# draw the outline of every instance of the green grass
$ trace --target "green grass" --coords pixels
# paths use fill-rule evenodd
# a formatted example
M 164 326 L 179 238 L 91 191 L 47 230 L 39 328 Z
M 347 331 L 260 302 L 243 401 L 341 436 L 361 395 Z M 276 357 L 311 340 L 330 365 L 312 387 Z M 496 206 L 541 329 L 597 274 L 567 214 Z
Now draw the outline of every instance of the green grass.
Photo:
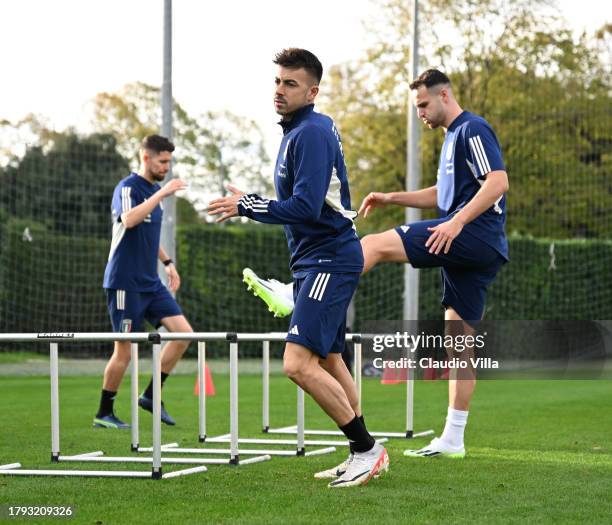
M 305 458 L 273 458 L 270 462 L 239 467 L 213 466 L 205 473 L 163 481 L 116 479 L 0 477 L 0 504 L 41 505 L 75 505 L 76 513 L 71 523 L 109 524 L 164 523 L 305 523 L 609 523 L 611 519 L 612 469 L 612 390 L 608 381 L 481 381 L 477 387 L 466 435 L 468 457 L 464 460 L 426 460 L 403 458 L 401 450 L 422 445 L 426 440 L 393 440 L 388 443 L 391 472 L 365 487 L 332 491 L 312 477 L 312 473 L 342 461 L 347 449 L 328 455 Z M 46 377 L 0 377 L 2 412 L 0 423 L 0 464 L 18 461 L 26 468 L 106 468 L 96 464 L 67 464 L 50 467 L 49 383 Z M 130 433 L 91 428 L 91 421 L 98 401 L 100 377 L 62 377 L 60 382 L 62 454 L 101 450 L 112 455 L 129 455 Z M 163 442 L 177 441 L 184 446 L 197 446 L 197 398 L 193 396 L 193 376 L 176 376 L 169 378 L 164 395 L 168 409 L 178 422 L 175 428 L 163 427 Z M 401 430 L 404 423 L 404 385 L 381 386 L 376 380 L 364 380 L 365 418 L 371 430 Z M 442 382 L 417 382 L 416 389 L 415 430 L 432 428 L 440 433 L 446 410 L 446 384 Z M 257 436 L 261 425 L 261 385 L 258 376 L 240 376 L 240 435 Z M 273 375 L 271 383 L 271 422 L 274 427 L 295 422 L 295 390 L 286 378 Z M 228 384 L 219 373 L 214 377 L 218 394 L 208 402 L 208 434 L 228 433 Z M 309 427 L 333 428 L 319 409 L 308 402 L 305 416 Z M 129 383 L 127 379 L 117 403 L 118 415 L 129 418 Z M 141 445 L 149 445 L 151 415 L 141 412 Z
M 4 351 L 0 351 L 0 364 L 22 363 L 34 360 L 37 361 L 43 361 L 48 362 L 48 355 L 33 352 L 23 351 L 14 351 L 10 352 Z

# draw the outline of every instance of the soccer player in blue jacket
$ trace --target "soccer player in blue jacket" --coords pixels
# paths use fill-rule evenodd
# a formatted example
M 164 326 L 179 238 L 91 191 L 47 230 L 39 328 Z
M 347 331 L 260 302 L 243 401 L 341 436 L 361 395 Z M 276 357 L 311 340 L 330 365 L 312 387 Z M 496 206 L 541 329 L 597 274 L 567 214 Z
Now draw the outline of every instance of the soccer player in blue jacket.
M 161 228 L 163 211 L 162 204 L 163 199 L 186 187 L 185 183 L 176 177 L 162 187 L 158 183 L 163 181 L 169 169 L 174 145 L 167 138 L 152 134 L 144 139 L 140 149 L 141 173 L 133 173 L 119 182 L 114 191 L 111 207 L 113 226 L 111 246 L 103 281 L 112 325 L 115 332 L 142 331 L 145 318 L 155 327 L 163 326 L 170 332 L 191 332 L 192 329 L 170 291 L 175 292 L 180 286 L 180 278 L 173 262 L 160 245 Z M 114 400 L 130 360 L 130 341 L 116 341 L 113 353 L 105 369 L 99 409 L 94 419 L 94 426 L 109 428 L 130 428 L 114 414 Z M 189 341 L 170 341 L 163 348 L 161 360 L 161 378 L 163 383 L 188 346 Z M 144 410 L 152 411 L 152 380 L 139 399 L 139 404 Z M 162 283 L 158 275 L 158 260 L 163 263 L 167 274 L 169 291 Z M 161 419 L 165 423 L 174 426 L 175 422 L 162 405 Z
M 306 50 L 291 48 L 278 53 L 274 61 L 278 66 L 274 96 L 274 106 L 281 119 L 283 134 L 275 169 L 274 178 L 277 200 L 267 199 L 255 194 L 246 194 L 231 186 L 232 195 L 210 201 L 208 210 L 211 215 L 219 215 L 218 222 L 240 215 L 260 222 L 283 225 L 291 255 L 290 266 L 294 277 L 293 296 L 295 304 L 288 330 L 284 355 L 284 369 L 289 378 L 310 394 L 321 407 L 336 423 L 351 442 L 351 453 L 348 460 L 339 466 L 314 476 L 320 478 L 334 478 L 329 487 L 362 485 L 388 468 L 388 453 L 367 431 L 359 405 L 355 386 L 341 356 L 344 346 L 347 307 L 357 287 L 364 261 L 361 246 L 353 222 L 357 214 L 352 210 L 346 169 L 340 136 L 331 118 L 314 111 L 314 101 L 319 91 L 322 67 L 316 56 Z
M 506 214 L 506 193 L 509 186 L 499 142 L 492 128 L 486 120 L 461 108 L 454 97 L 449 78 L 438 70 L 431 69 L 424 72 L 410 84 L 418 116 L 431 129 L 442 128 L 446 133 L 440 156 L 436 185 L 414 192 L 371 193 L 365 198 L 359 210 L 366 218 L 373 209 L 391 205 L 408 206 L 418 208 L 437 208 L 439 218 L 400 226 L 379 234 L 367 235 L 361 240 L 364 256 L 364 274 L 380 262 L 410 263 L 413 267 L 440 267 L 443 284 L 443 303 L 448 332 L 454 335 L 473 335 L 475 325 L 483 316 L 487 288 L 493 281 L 502 265 L 509 260 L 508 245 L 504 230 Z M 443 456 L 461 458 L 465 456 L 464 435 L 469 406 L 476 383 L 475 372 L 469 367 L 459 372 L 452 371 L 449 382 L 449 404 L 445 427 L 441 436 L 422 449 L 405 451 L 405 456 L 420 457 Z M 286 291 L 292 287 L 273 280 L 259 279 L 250 269 L 244 269 L 245 280 L 278 316 L 286 315 L 293 308 Z M 462 354 L 452 353 L 451 358 Z

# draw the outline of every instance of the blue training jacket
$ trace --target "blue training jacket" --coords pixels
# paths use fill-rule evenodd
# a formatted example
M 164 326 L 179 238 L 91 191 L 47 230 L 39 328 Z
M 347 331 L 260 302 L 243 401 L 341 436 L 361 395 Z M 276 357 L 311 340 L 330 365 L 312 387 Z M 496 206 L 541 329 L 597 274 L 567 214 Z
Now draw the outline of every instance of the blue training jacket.
M 312 271 L 335 273 L 361 272 L 363 268 L 363 254 L 353 221 L 357 213 L 351 210 L 349 186 L 340 136 L 332 119 L 325 115 L 313 111 L 315 105 L 308 105 L 295 112 L 290 121 L 280 121 L 284 133 L 275 167 L 275 185 L 277 200 L 265 199 L 256 194 L 244 195 L 238 202 L 238 214 L 260 222 L 274 224 L 283 224 L 291 255 L 290 268 L 297 279 Z

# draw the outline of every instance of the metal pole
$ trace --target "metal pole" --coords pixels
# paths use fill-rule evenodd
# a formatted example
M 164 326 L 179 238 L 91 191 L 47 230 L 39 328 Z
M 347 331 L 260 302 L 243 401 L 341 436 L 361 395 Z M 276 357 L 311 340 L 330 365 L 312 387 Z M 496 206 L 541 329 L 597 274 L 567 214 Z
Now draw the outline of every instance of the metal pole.
M 420 189 L 421 181 L 418 148 L 420 129 L 415 107 L 409 99 L 407 105 L 407 127 L 408 131 L 406 191 L 414 191 Z M 419 271 L 407 263 L 404 272 L 404 293 L 403 316 L 404 320 L 417 320 L 419 308 Z M 410 81 L 418 76 L 418 52 L 419 48 L 418 29 L 418 0 L 413 0 L 412 33 L 412 42 L 409 69 Z M 407 224 L 421 220 L 420 209 L 407 207 L 405 211 L 405 219 Z
M 305 424 L 304 396 L 303 388 L 297 387 L 297 455 L 301 456 L 305 455 L 305 440 L 304 436 Z
M 50 343 L 50 374 L 51 396 L 51 427 L 52 441 L 51 462 L 59 462 L 60 450 L 59 417 L 59 393 L 58 348 L 58 343 Z
M 407 379 L 406 384 L 407 388 L 406 415 L 406 437 L 409 438 L 413 437 L 414 429 L 413 415 L 414 413 L 414 390 L 415 370 L 408 366 L 407 371 Z M 410 349 L 407 349 L 407 353 L 406 357 L 410 357 Z
M 358 397 L 358 402 L 361 408 L 362 392 L 362 347 L 361 338 L 357 336 L 354 336 L 354 358 L 355 368 L 354 379 Z
M 198 357 L 199 391 L 199 442 L 203 443 L 206 439 L 206 343 L 203 341 L 198 341 Z
M 238 438 L 238 345 L 235 333 L 230 340 L 230 464 L 237 465 L 239 461 Z
M 262 428 L 264 433 L 267 433 L 269 429 L 269 387 L 270 373 L 269 369 L 270 363 L 270 341 L 263 341 L 262 356 L 262 376 L 263 384 L 262 407 Z
M 161 479 L 162 475 L 161 466 L 162 463 L 161 458 L 161 345 L 159 341 L 153 344 L 153 364 L 152 369 L 153 391 L 153 411 L 152 432 L 153 436 L 152 440 L 153 444 L 152 459 L 152 475 L 153 479 Z
M 132 441 L 131 448 L 132 451 L 138 451 L 139 443 L 139 416 L 138 412 L 139 380 L 139 368 L 138 343 L 132 343 L 131 346 L 131 428 Z
M 162 112 L 161 135 L 173 140 L 173 127 L 172 118 L 173 114 L 172 91 L 172 0 L 164 0 L 163 41 L 163 79 L 161 91 L 161 108 Z M 164 198 L 164 209 L 160 243 L 170 258 L 176 260 L 175 239 L 176 211 L 176 199 L 174 195 Z M 163 283 L 167 285 L 167 275 L 162 265 L 158 262 L 158 272 Z M 165 184 L 173 178 L 172 164 L 165 178 Z

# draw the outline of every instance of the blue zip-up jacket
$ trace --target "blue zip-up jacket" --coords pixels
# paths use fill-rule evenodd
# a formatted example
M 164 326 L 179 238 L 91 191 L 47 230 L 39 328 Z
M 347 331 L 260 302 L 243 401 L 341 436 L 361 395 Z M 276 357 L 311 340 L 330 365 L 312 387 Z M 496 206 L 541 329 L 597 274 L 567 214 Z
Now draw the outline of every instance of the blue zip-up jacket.
M 350 195 L 347 174 L 340 137 L 332 119 L 325 115 L 313 111 L 315 105 L 308 105 L 295 112 L 289 122 L 281 121 L 284 134 L 280 147 L 275 169 L 275 185 L 277 200 L 264 199 L 255 194 L 244 195 L 238 202 L 238 214 L 260 222 L 274 224 L 283 224 L 291 254 L 290 268 L 297 279 L 312 271 L 322 271 L 330 273 L 361 273 L 364 263 L 362 250 L 353 222 L 357 213 L 351 210 Z

